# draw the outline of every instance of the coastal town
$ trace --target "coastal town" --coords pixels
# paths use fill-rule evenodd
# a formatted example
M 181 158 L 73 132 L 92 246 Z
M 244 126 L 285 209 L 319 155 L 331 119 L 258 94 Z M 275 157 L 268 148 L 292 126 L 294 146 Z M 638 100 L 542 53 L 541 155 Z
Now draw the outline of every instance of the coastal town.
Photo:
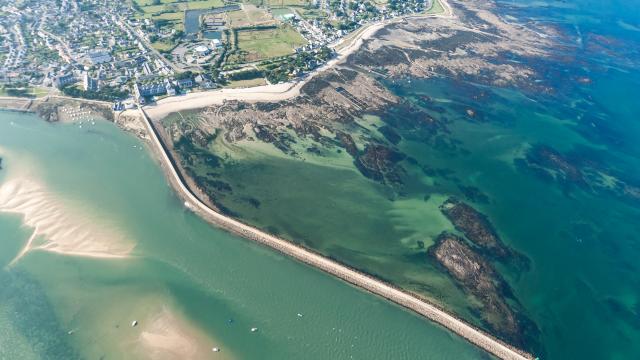
M 0 96 L 33 97 L 60 95 L 113 102 L 115 111 L 171 96 L 219 88 L 242 88 L 286 82 L 304 77 L 336 56 L 335 47 L 354 33 L 371 24 L 411 14 L 442 11 L 442 4 L 430 0 L 384 1 L 352 0 L 302 0 L 284 1 L 270 0 L 231 2 L 219 0 L 182 1 L 178 0 L 139 0 L 120 2 L 101 0 L 81 0 L 17 1 L 0 0 Z

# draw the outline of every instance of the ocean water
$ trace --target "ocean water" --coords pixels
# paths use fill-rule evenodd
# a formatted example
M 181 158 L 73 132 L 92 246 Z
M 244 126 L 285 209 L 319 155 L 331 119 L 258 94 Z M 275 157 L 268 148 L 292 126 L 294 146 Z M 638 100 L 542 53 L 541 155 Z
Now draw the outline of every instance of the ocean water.
M 386 84 L 393 92 L 421 107 L 421 95 L 429 96 L 442 112 L 432 111 L 433 118 L 446 117 L 449 133 L 432 139 L 401 129 L 395 129 L 403 138 L 397 149 L 417 160 L 421 167 L 406 163 L 405 187 L 397 193 L 369 180 L 334 156 L 308 161 L 274 155 L 273 151 L 254 146 L 237 151 L 243 154 L 226 164 L 220 176 L 234 191 L 218 201 L 245 220 L 433 299 L 482 326 L 472 301 L 424 254 L 439 233 L 453 228 L 437 207 L 449 196 L 466 197 L 461 188 L 476 188 L 483 197 L 467 200 L 493 223 L 504 242 L 532 260 L 528 271 L 515 270 L 496 264 L 529 317 L 540 329 L 539 344 L 531 344 L 543 359 L 640 359 L 640 192 L 640 128 L 637 90 L 640 86 L 640 2 L 636 1 L 539 1 L 498 1 L 498 15 L 534 26 L 553 26 L 561 36 L 555 39 L 559 44 L 548 59 L 513 59 L 530 64 L 539 74 L 532 81 L 553 90 L 546 93 L 530 88 L 499 88 L 439 78 L 395 81 Z M 544 172 L 526 166 L 539 148 L 550 148 L 582 173 L 583 180 L 568 179 L 543 160 Z M 373 129 L 383 123 L 391 124 L 392 114 L 378 118 L 365 117 L 359 121 L 362 128 Z M 472 118 L 464 110 L 473 109 L 478 115 Z M 427 174 L 420 167 L 432 169 Z
M 0 155 L 3 159 L 0 174 L 0 283 L 0 359 L 146 358 L 281 359 L 485 359 L 489 356 L 449 332 L 413 314 L 272 251 L 209 226 L 186 209 L 167 184 L 161 170 L 140 141 L 103 121 L 93 125 L 49 124 L 29 114 L 0 112 Z M 15 260 L 37 228 L 30 250 Z M 99 258 L 111 253 L 120 254 L 119 258 Z M 211 351 L 213 346 L 223 349 L 218 354 Z M 81 252 L 83 256 L 72 256 L 71 252 Z

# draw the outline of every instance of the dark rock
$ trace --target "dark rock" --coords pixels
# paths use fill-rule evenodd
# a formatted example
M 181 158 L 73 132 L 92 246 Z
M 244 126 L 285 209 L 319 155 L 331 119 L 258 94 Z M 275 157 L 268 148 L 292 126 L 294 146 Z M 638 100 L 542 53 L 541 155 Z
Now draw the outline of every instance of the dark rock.
M 394 130 L 389 126 L 386 125 L 379 128 L 378 129 L 379 132 L 391 143 L 395 145 L 397 145 L 401 140 L 402 139 L 400 135 Z
M 489 197 L 483 192 L 479 188 L 472 186 L 468 186 L 458 185 L 458 187 L 463 194 L 467 200 L 477 203 L 485 203 L 483 204 L 489 203 Z
M 368 144 L 365 148 L 364 152 L 355 159 L 355 164 L 359 171 L 365 176 L 373 180 L 389 184 L 402 184 L 401 176 L 405 170 L 397 164 L 406 157 L 405 155 L 383 145 L 377 144 Z
M 537 338 L 539 331 L 533 322 L 521 314 L 519 310 L 513 309 L 520 306 L 513 296 L 511 288 L 491 264 L 462 239 L 455 235 L 444 232 L 438 237 L 435 245 L 429 248 L 428 252 L 429 256 L 437 261 L 465 292 L 474 296 L 481 304 L 481 310 L 479 314 L 486 326 L 499 337 L 517 346 L 526 348 L 532 338 Z M 514 304 L 512 309 L 510 303 Z
M 486 216 L 467 204 L 454 198 L 449 198 L 439 207 L 443 214 L 448 218 L 458 231 L 462 232 L 466 238 L 470 241 L 485 255 L 514 266 L 520 270 L 527 270 L 529 267 L 529 259 L 523 255 L 516 252 L 511 249 L 503 243 L 493 226 Z
M 340 143 L 350 155 L 354 158 L 358 156 L 358 150 L 354 140 L 353 139 L 350 135 L 343 132 L 337 132 L 336 136 L 340 142 Z

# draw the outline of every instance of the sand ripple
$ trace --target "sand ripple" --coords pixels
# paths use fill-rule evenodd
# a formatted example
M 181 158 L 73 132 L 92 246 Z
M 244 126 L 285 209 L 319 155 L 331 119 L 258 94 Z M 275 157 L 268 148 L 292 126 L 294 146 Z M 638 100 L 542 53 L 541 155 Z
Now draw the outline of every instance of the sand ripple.
M 72 206 L 66 203 L 39 183 L 28 179 L 15 179 L 5 182 L 0 188 L 0 212 L 9 212 L 23 215 L 25 225 L 33 228 L 34 232 L 23 249 L 13 262 L 19 259 L 31 250 L 42 250 L 70 255 L 106 258 L 120 258 L 128 256 L 134 248 L 134 244 L 115 226 L 109 224 L 104 220 L 90 214 L 91 211 L 80 206 Z

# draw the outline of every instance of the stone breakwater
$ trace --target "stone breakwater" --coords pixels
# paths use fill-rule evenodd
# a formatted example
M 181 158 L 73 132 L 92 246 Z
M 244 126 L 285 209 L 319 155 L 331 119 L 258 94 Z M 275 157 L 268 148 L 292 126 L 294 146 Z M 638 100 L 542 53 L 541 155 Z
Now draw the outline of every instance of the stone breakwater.
M 170 182 L 184 200 L 187 207 L 211 223 L 230 232 L 264 245 L 337 277 L 353 285 L 382 297 L 419 314 L 441 325 L 498 358 L 508 360 L 516 360 L 535 359 L 532 355 L 511 346 L 476 328 L 452 315 L 435 305 L 413 294 L 408 293 L 384 282 L 334 261 L 312 251 L 285 240 L 281 239 L 229 217 L 219 213 L 206 205 L 186 186 L 186 182 L 182 174 L 178 172 L 174 159 L 167 148 L 161 140 L 151 121 L 144 111 L 140 109 L 141 116 L 150 137 L 152 151 L 160 158 L 162 167 L 166 170 Z

